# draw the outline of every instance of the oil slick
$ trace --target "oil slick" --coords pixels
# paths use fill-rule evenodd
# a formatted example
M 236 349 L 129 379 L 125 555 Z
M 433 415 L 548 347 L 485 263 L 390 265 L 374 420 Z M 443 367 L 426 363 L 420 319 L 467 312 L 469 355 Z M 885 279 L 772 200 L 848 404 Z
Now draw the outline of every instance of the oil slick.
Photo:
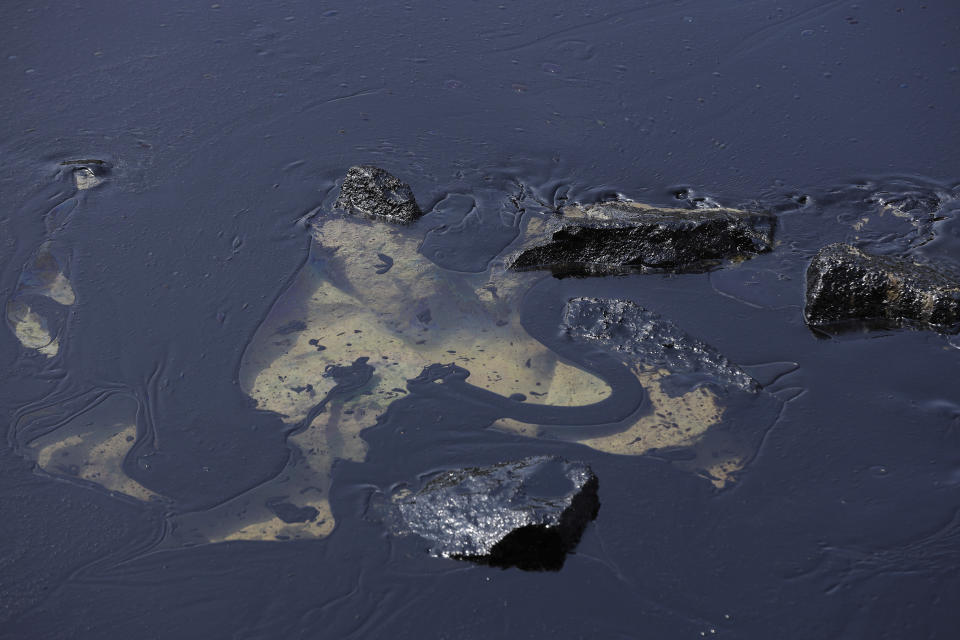
M 750 454 L 739 447 L 727 448 L 719 455 L 696 446 L 709 429 L 720 422 L 725 413 L 721 399 L 710 388 L 698 387 L 680 395 L 670 395 L 663 388 L 662 380 L 670 375 L 668 370 L 634 366 L 630 367 L 643 386 L 649 397 L 651 409 L 626 428 L 615 433 L 577 439 L 576 441 L 598 451 L 619 455 L 644 455 L 661 450 L 693 447 L 692 467 L 716 487 L 723 488 L 735 480 L 735 474 L 743 468 Z M 532 437 L 538 436 L 538 428 L 507 417 L 494 423 L 494 428 Z
M 263 408 L 279 413 L 294 430 L 288 439 L 294 461 L 281 477 L 212 512 L 187 516 L 186 529 L 217 531 L 212 540 L 317 537 L 328 533 L 334 521 L 326 499 L 332 462 L 337 459 L 363 461 L 367 447 L 359 432 L 374 425 L 392 401 L 406 394 L 406 383 L 430 364 L 451 362 L 471 372 L 467 382 L 502 396 L 522 395 L 526 402 L 558 406 L 584 406 L 604 400 L 612 391 L 602 379 L 564 362 L 524 330 L 517 312 L 519 297 L 538 276 L 508 271 L 498 262 L 482 274 L 448 273 L 418 253 L 419 238 L 403 227 L 340 216 L 320 216 L 312 222 L 313 244 L 308 262 L 263 323 L 244 354 L 240 374 L 242 388 Z M 698 387 L 676 396 L 662 389 L 667 371 L 635 364 L 632 369 L 649 395 L 653 409 L 617 433 L 583 438 L 578 441 L 596 450 L 623 455 L 641 455 L 654 451 L 696 445 L 725 412 L 721 399 L 710 388 Z M 728 484 L 752 454 L 739 446 L 725 448 L 712 444 L 694 451 L 688 465 L 719 488 Z M 375 370 L 367 386 L 348 396 L 338 398 L 306 424 L 310 411 L 337 383 L 328 373 L 333 367 L 344 367 L 363 358 Z M 301 514 L 314 513 L 312 518 L 295 523 L 263 506 L 270 496 L 281 496 Z M 538 427 L 502 418 L 493 427 L 535 437 Z M 245 520 L 251 509 L 259 511 L 255 524 L 232 530 L 226 524 Z M 545 227 L 533 216 L 527 229 L 528 236 Z M 392 268 L 383 269 L 387 256 Z
M 154 501 L 158 496 L 129 477 L 123 470 L 123 461 L 135 443 L 138 402 L 132 397 L 115 393 L 101 395 L 78 412 L 54 423 L 51 430 L 29 441 L 24 450 L 42 471 L 50 475 L 97 485 L 109 491 L 143 501 Z M 22 416 L 20 422 L 27 423 L 43 417 L 45 410 L 38 410 L 34 413 Z
M 279 413 L 294 430 L 288 439 L 293 461 L 279 477 L 226 504 L 206 512 L 184 516 L 177 527 L 185 537 L 205 537 L 210 540 L 298 538 L 321 537 L 330 532 L 334 522 L 327 498 L 332 463 L 337 459 L 363 461 L 367 447 L 359 432 L 375 423 L 392 401 L 406 394 L 406 383 L 431 363 L 452 362 L 471 371 L 469 383 L 506 397 L 522 394 L 526 402 L 562 406 L 593 404 L 612 392 L 602 379 L 565 363 L 523 329 L 516 309 L 518 296 L 536 276 L 509 273 L 497 265 L 484 274 L 468 275 L 448 273 L 418 253 L 419 239 L 403 227 L 340 216 L 314 219 L 310 258 L 258 330 L 243 356 L 240 372 L 241 386 L 262 408 Z M 310 412 L 337 384 L 329 374 L 331 367 L 344 367 L 364 357 L 374 371 L 369 384 L 350 395 L 335 398 L 314 418 L 305 424 Z M 288 507 L 285 515 L 267 501 L 280 497 Z M 385 270 L 383 256 L 390 258 L 391 268 Z
M 105 182 L 101 175 L 109 168 L 103 160 L 68 160 L 60 163 L 61 178 L 71 181 L 75 193 L 49 210 L 44 217 L 51 237 L 40 246 L 30 261 L 23 267 L 15 291 L 5 304 L 5 318 L 10 330 L 23 347 L 50 358 L 57 355 L 61 346 L 62 316 L 76 301 L 76 295 L 69 276 L 70 254 L 56 239 L 57 231 L 65 226 L 77 208 L 83 193 Z
M 547 348 L 527 335 L 516 312 L 518 289 L 511 280 L 530 282 L 530 277 L 495 271 L 473 277 L 447 273 L 416 252 L 418 240 L 400 228 L 337 217 L 319 221 L 313 228 L 315 242 L 310 261 L 264 323 L 245 353 L 241 367 L 241 385 L 262 407 L 284 414 L 291 424 L 302 420 L 310 407 L 330 390 L 335 382 L 324 374 L 328 366 L 349 364 L 359 357 L 368 357 L 375 370 L 376 388 L 370 399 L 350 405 L 347 422 L 369 422 L 362 416 L 404 394 L 406 381 L 417 376 L 427 364 L 450 361 L 471 371 L 470 383 L 501 395 L 523 394 L 528 402 L 558 405 L 590 404 L 607 396 L 611 390 L 600 379 L 562 364 Z M 392 256 L 394 263 L 389 273 L 377 274 L 378 253 Z M 304 322 L 304 330 L 283 336 L 277 329 L 297 320 Z
M 23 347 L 34 350 L 43 355 L 49 357 L 57 355 L 59 348 L 59 340 L 52 332 L 44 316 L 33 311 L 30 305 L 16 300 L 10 300 L 6 306 L 6 319 L 14 335 Z
M 613 393 L 604 380 L 565 361 L 525 331 L 518 311 L 520 298 L 541 275 L 508 270 L 502 261 L 494 261 L 485 273 L 467 274 L 441 269 L 419 252 L 421 237 L 413 228 L 341 215 L 320 214 L 309 223 L 312 242 L 308 261 L 275 303 L 244 352 L 239 373 L 241 388 L 263 409 L 278 413 L 288 426 L 289 463 L 278 476 L 214 508 L 173 516 L 170 539 L 178 544 L 249 540 L 316 539 L 330 534 L 336 524 L 328 499 L 335 460 L 364 461 L 368 447 L 359 434 L 374 424 L 392 402 L 408 393 L 405 385 L 433 363 L 453 363 L 469 371 L 470 385 L 530 404 L 575 407 L 598 403 Z M 697 387 L 678 394 L 663 387 L 668 370 L 627 362 L 649 396 L 650 410 L 615 432 L 572 438 L 595 451 L 634 456 L 676 448 L 692 447 L 685 466 L 722 488 L 751 457 L 737 446 L 725 450 L 715 437 L 709 448 L 695 447 L 725 415 L 724 399 L 708 387 Z M 93 485 L 143 501 L 164 499 L 125 475 L 122 463 L 136 440 L 137 400 L 117 394 L 72 416 L 24 444 L 24 451 L 44 473 Z M 22 346 L 51 357 L 58 352 L 58 333 L 24 300 L 36 296 L 68 308 L 76 299 L 65 261 L 52 244 L 46 244 L 24 270 L 17 291 L 7 306 L 7 319 Z M 330 371 L 359 364 L 371 372 L 364 384 L 345 393 L 332 394 L 338 382 Z M 492 427 L 531 437 L 542 437 L 536 426 L 501 418 Z M 535 214 L 526 221 L 527 240 L 549 227 Z M 87 177 L 74 175 L 78 190 Z
M 47 357 L 56 356 L 59 350 L 59 330 L 56 323 L 60 311 L 75 304 L 76 295 L 66 272 L 65 260 L 58 258 L 58 250 L 52 241 L 43 244 L 21 273 L 15 293 L 6 304 L 6 320 L 15 337 L 25 348 L 34 350 Z M 44 299 L 55 303 L 51 309 Z

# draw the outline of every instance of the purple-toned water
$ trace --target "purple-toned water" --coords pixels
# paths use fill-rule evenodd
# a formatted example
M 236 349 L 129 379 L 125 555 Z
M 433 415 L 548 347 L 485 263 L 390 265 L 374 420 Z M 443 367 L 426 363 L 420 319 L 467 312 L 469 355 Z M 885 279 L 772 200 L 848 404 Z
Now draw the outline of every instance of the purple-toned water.
M 0 544 L 0 638 L 441 638 L 542 637 L 575 638 L 953 638 L 960 595 L 960 343 L 956 336 L 904 330 L 819 338 L 802 323 L 804 269 L 820 246 L 838 241 L 960 269 L 960 159 L 956 107 L 960 100 L 960 9 L 951 3 L 707 2 L 418 3 L 172 2 L 153 4 L 21 3 L 5 7 L 1 33 L 0 293 L 5 307 L 27 300 L 45 321 L 47 334 L 0 329 Z M 771 421 L 754 425 L 755 454 L 733 485 L 719 489 L 664 457 L 612 455 L 557 436 L 537 439 L 487 428 L 505 414 L 502 403 L 410 386 L 362 436 L 367 455 L 341 458 L 329 472 L 328 502 L 337 527 L 320 539 L 195 543 L 184 525 L 280 479 L 296 463 L 282 416 L 255 406 L 240 380 L 244 354 L 307 263 L 311 240 L 304 216 L 330 204 L 349 165 L 378 164 L 410 184 L 426 214 L 409 232 L 424 259 L 451 280 L 468 281 L 514 241 L 534 210 L 619 196 L 663 206 L 718 204 L 777 212 L 776 248 L 768 254 L 706 273 L 539 280 L 527 294 L 545 302 L 516 308 L 530 334 L 573 363 L 588 357 L 554 335 L 563 301 L 576 296 L 626 298 L 668 319 L 748 371 L 783 404 Z M 430 557 L 417 539 L 392 537 L 368 510 L 369 494 L 435 471 L 542 454 L 587 461 L 600 479 L 601 511 L 559 573 L 504 570 Z M 133 430 L 110 479 L 33 455 L 31 444 L 83 432 L 94 415 Z M 58 266 L 71 288 L 48 283 L 37 264 Z

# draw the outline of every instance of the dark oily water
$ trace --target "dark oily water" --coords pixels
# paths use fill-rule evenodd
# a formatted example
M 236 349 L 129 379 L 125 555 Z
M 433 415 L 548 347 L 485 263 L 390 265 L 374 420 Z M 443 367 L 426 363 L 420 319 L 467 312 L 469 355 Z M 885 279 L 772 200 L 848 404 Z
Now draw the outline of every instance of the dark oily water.
M 0 627 L 2 637 L 702 637 L 953 637 L 960 586 L 960 401 L 956 388 L 960 342 L 954 335 L 905 329 L 847 333 L 824 339 L 803 324 L 804 272 L 820 247 L 836 242 L 949 270 L 960 270 L 960 158 L 956 135 L 958 9 L 945 5 L 688 2 L 521 5 L 167 3 L 151 7 L 15 7 L 4 13 L 0 241 L 2 449 Z M 599 479 L 600 510 L 558 572 L 507 570 L 431 557 L 416 536 L 394 537 L 369 504 L 375 494 L 416 488 L 445 470 L 491 465 L 541 454 L 588 463 Z M 695 274 L 636 273 L 556 280 L 548 272 L 508 272 L 505 261 L 537 224 L 565 207 L 619 198 L 669 208 L 729 207 L 776 214 L 774 250 Z M 682 336 L 757 383 L 755 392 L 723 385 L 711 367 L 685 369 L 662 349 L 626 349 L 562 329 L 567 302 L 573 299 L 621 300 L 660 322 L 649 336 Z M 410 184 L 425 216 L 404 227 L 334 213 L 340 179 L 356 164 L 377 164 Z M 655 443 L 640 434 L 678 434 Z

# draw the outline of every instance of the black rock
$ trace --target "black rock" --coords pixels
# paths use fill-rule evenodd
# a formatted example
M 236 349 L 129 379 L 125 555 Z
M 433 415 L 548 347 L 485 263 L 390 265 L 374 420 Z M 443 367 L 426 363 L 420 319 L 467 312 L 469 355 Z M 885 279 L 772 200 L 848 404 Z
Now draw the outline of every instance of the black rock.
M 575 298 L 567 302 L 561 326 L 571 337 L 599 342 L 629 356 L 629 360 L 645 367 L 666 369 L 673 375 L 681 374 L 696 375 L 719 384 L 725 388 L 735 388 L 752 392 L 758 390 L 758 384 L 751 377 L 711 346 L 691 336 L 668 320 L 632 302 L 614 299 Z
M 870 327 L 888 327 L 909 326 L 953 333 L 960 327 L 960 279 L 932 267 L 893 257 L 870 255 L 847 244 L 837 243 L 822 248 L 813 259 L 806 272 L 806 299 L 804 318 L 808 325 L 826 329 L 842 329 L 852 324 Z
M 446 471 L 434 477 L 417 493 L 395 495 L 392 500 L 397 532 L 417 534 L 429 541 L 431 555 L 467 560 L 503 567 L 515 566 L 527 570 L 557 570 L 562 567 L 566 554 L 576 546 L 587 523 L 596 517 L 599 507 L 597 491 L 598 480 L 588 465 L 555 457 L 540 456 L 488 466 Z
M 387 171 L 371 165 L 352 166 L 348 171 L 341 187 L 340 194 L 335 204 L 336 208 L 373 218 L 404 224 L 412 222 L 422 215 L 409 185 L 401 181 Z
M 548 222 L 545 237 L 532 237 L 512 260 L 511 268 L 519 270 L 548 269 L 559 275 L 600 275 L 640 270 L 691 272 L 706 270 L 725 260 L 771 251 L 775 218 L 769 214 L 719 208 L 683 209 L 661 209 L 635 203 L 618 201 L 584 206 L 572 206 L 564 209 L 563 215 Z

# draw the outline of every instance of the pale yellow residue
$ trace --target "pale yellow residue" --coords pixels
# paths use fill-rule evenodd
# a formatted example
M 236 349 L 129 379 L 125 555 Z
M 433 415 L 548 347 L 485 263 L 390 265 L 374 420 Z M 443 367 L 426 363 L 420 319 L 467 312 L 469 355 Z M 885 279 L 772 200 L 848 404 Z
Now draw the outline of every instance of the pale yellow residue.
M 852 226 L 855 231 L 861 231 L 865 225 L 869 223 L 869 217 L 865 216 L 856 221 Z
M 40 448 L 40 443 L 35 442 L 31 446 L 36 449 L 36 461 L 39 467 L 45 470 L 49 470 L 53 468 L 52 462 L 58 453 L 65 457 L 68 456 L 71 450 L 76 448 L 83 444 L 83 440 L 80 436 L 75 435 L 64 437 L 62 440 L 56 441 Z
M 720 421 L 723 412 L 714 393 L 704 388 L 697 388 L 677 397 L 671 397 L 663 391 L 660 380 L 668 374 L 665 370 L 641 372 L 637 374 L 649 396 L 652 412 L 644 416 L 624 431 L 611 435 L 585 439 L 578 441 L 592 448 L 610 453 L 629 455 L 641 455 L 655 449 L 693 445 L 712 425 Z
M 433 363 L 454 363 L 469 371 L 469 383 L 504 396 L 523 394 L 525 402 L 564 406 L 590 405 L 610 396 L 611 390 L 601 379 L 564 362 L 523 330 L 517 310 L 519 299 L 533 281 L 531 275 L 508 272 L 498 263 L 482 275 L 450 274 L 418 253 L 418 241 L 400 227 L 333 216 L 315 221 L 311 258 L 259 328 L 241 360 L 240 385 L 263 409 L 275 412 L 297 428 L 287 441 L 292 451 L 290 464 L 275 478 L 222 505 L 206 511 L 177 517 L 176 526 L 185 537 L 210 541 L 315 538 L 330 534 L 335 522 L 328 501 L 332 467 L 336 459 L 362 461 L 368 451 L 360 432 L 376 423 L 393 401 L 406 395 L 407 382 Z M 585 445 L 613 453 L 637 456 L 653 448 L 692 445 L 723 415 L 714 394 L 699 389 L 675 399 L 662 392 L 659 381 L 665 372 L 639 373 L 656 410 L 619 434 L 583 440 Z M 373 373 L 365 387 L 337 391 L 309 425 L 302 425 L 308 413 L 338 385 L 333 368 L 348 368 L 362 358 Z M 308 522 L 286 523 L 267 504 L 280 499 L 289 506 L 315 508 L 317 515 Z M 703 476 L 723 478 L 739 467 L 716 455 L 697 469 Z M 535 437 L 535 427 L 513 423 L 515 431 Z
M 75 303 L 76 297 L 71 284 L 65 275 L 60 269 L 47 244 L 43 244 L 27 268 L 27 272 L 31 277 L 28 285 L 21 282 L 17 293 L 27 293 L 45 296 L 62 305 L 68 306 Z M 6 310 L 7 320 L 17 339 L 24 347 L 36 350 L 49 357 L 55 356 L 59 350 L 59 339 L 50 329 L 46 318 L 32 309 L 30 305 L 19 300 L 8 301 Z
M 74 304 L 76 297 L 70 281 L 62 271 L 60 265 L 51 248 L 50 243 L 44 243 L 26 269 L 25 275 L 29 274 L 28 284 L 22 281 L 18 289 L 31 293 L 46 296 L 58 303 L 67 306 Z
M 333 463 L 337 460 L 363 461 L 368 448 L 360 433 L 375 424 L 393 401 L 406 395 L 406 383 L 433 363 L 453 363 L 470 371 L 469 383 L 504 396 L 523 394 L 525 402 L 576 407 L 595 403 L 611 395 L 610 387 L 596 376 L 563 362 L 523 330 L 517 310 L 519 300 L 536 276 L 511 272 L 498 262 L 485 274 L 471 275 L 447 273 L 418 253 L 418 241 L 399 227 L 334 217 L 315 223 L 312 257 L 257 332 L 241 360 L 240 383 L 261 408 L 279 413 L 289 425 L 301 425 L 287 440 L 293 454 L 287 467 L 276 477 L 223 504 L 201 512 L 177 515 L 174 522 L 178 534 L 195 541 L 304 539 L 328 536 L 336 524 L 328 501 Z M 157 498 L 154 493 L 123 474 L 123 461 L 136 440 L 136 400 L 113 395 L 28 446 L 39 467 L 48 473 L 83 480 L 145 501 Z M 666 371 L 641 371 L 636 372 L 648 393 L 654 410 L 620 433 L 580 440 L 584 445 L 612 454 L 637 455 L 666 447 L 693 446 L 696 456 L 693 469 L 720 487 L 743 465 L 744 457 L 715 441 L 701 448 L 705 433 L 724 414 L 716 396 L 702 388 L 672 399 L 659 385 Z M 7 317 L 19 340 L 27 347 L 56 352 L 57 344 L 42 318 L 21 303 L 8 304 Z M 309 425 L 302 425 L 307 415 L 337 384 L 330 369 L 349 366 L 364 357 L 373 374 L 367 385 L 334 395 Z M 70 283 L 53 260 L 40 256 L 36 271 L 44 294 L 65 305 L 76 300 Z M 279 499 L 288 507 L 317 510 L 308 522 L 286 523 L 273 512 Z M 496 426 L 535 438 L 537 427 L 503 419 Z M 549 227 L 547 219 L 532 218 L 526 228 L 529 236 Z
M 85 480 L 101 486 L 109 491 L 118 492 L 146 502 L 156 498 L 156 494 L 127 476 L 122 469 L 123 460 L 136 441 L 136 426 L 128 422 L 117 422 L 111 412 L 123 404 L 107 400 L 102 405 L 77 416 L 59 429 L 30 443 L 28 449 L 34 457 L 39 468 L 52 475 Z
M 503 431 L 512 432 L 521 435 L 531 437 L 536 437 L 538 430 L 537 426 L 533 425 L 511 418 L 499 418 L 491 424 L 491 428 Z
M 86 462 L 81 471 L 80 475 L 83 479 L 98 483 L 111 491 L 116 491 L 144 501 L 150 500 L 155 494 L 124 474 L 122 467 L 123 460 L 135 442 L 136 432 L 136 425 L 129 425 L 90 449 Z
M 555 355 L 525 332 L 515 311 L 514 292 L 506 278 L 492 278 L 480 287 L 458 287 L 448 281 L 445 273 L 415 251 L 416 245 L 385 225 L 366 227 L 345 219 L 331 219 L 317 228 L 318 241 L 337 249 L 327 268 L 345 278 L 338 288 L 330 279 L 306 271 L 293 289 L 306 300 L 297 305 L 305 330 L 286 336 L 277 336 L 268 329 L 256 336 L 243 361 L 245 388 L 260 406 L 284 415 L 289 422 L 298 422 L 336 383 L 326 374 L 329 366 L 346 366 L 364 356 L 373 367 L 375 379 L 368 408 L 379 406 L 378 414 L 393 400 L 406 393 L 406 381 L 419 375 L 425 366 L 434 363 L 454 363 L 471 371 L 468 382 L 502 395 L 523 394 L 527 402 L 566 405 L 589 404 L 609 395 L 611 389 L 597 377 L 559 362 Z M 377 253 L 390 254 L 394 266 L 385 274 L 376 274 Z M 313 387 L 313 394 L 301 390 L 309 385 Z M 349 293 L 343 290 L 349 282 Z
M 334 529 L 335 521 L 328 500 L 331 482 L 330 471 L 335 459 L 363 460 L 367 445 L 358 435 L 360 430 L 374 424 L 373 415 L 363 413 L 359 402 L 351 400 L 344 403 L 333 403 L 304 430 L 290 437 L 288 442 L 294 450 L 291 461 L 278 476 L 254 488 L 235 499 L 207 510 L 176 517 L 175 525 L 189 540 L 213 542 L 243 540 L 313 539 L 325 537 Z M 316 509 L 315 516 L 306 521 L 288 523 L 277 516 L 267 504 L 273 499 L 295 507 Z
M 557 361 L 553 369 L 553 375 L 550 381 L 549 389 L 546 396 L 542 398 L 532 398 L 528 395 L 527 402 L 541 402 L 546 405 L 559 406 L 578 406 L 600 402 L 611 395 L 612 390 L 604 381 L 573 366 Z
M 379 313 L 405 315 L 410 304 L 419 299 L 428 298 L 436 294 L 445 275 L 430 261 L 418 253 L 419 240 L 403 233 L 401 229 L 382 223 L 360 224 L 350 218 L 332 218 L 314 226 L 314 237 L 324 247 L 335 248 L 336 253 L 331 260 L 332 266 L 341 268 L 351 288 L 358 299 L 377 303 L 373 306 Z M 386 265 L 379 257 L 381 253 L 392 258 L 392 267 L 384 274 L 377 273 Z
M 413 496 L 413 491 L 408 488 L 404 487 L 394 492 L 390 497 L 391 501 L 395 504 L 399 504 Z
M 660 449 L 680 447 L 696 447 L 708 429 L 721 420 L 724 410 L 715 394 L 708 389 L 697 388 L 677 397 L 672 397 L 663 391 L 660 381 L 669 374 L 666 370 L 648 371 L 636 373 L 648 395 L 652 409 L 631 425 L 618 433 L 592 438 L 584 438 L 576 441 L 596 450 L 619 455 L 641 455 Z M 695 468 L 717 486 L 722 487 L 731 479 L 731 475 L 742 468 L 745 458 L 740 454 L 730 455 L 726 453 L 714 458 L 715 451 L 698 453 Z M 501 419 L 492 424 L 493 428 L 509 431 L 531 437 L 536 436 L 537 428 L 512 419 Z
M 307 428 L 291 436 L 289 442 L 297 446 L 305 455 L 305 459 L 312 470 L 319 474 L 329 473 L 329 459 L 333 458 L 360 461 L 366 457 L 367 445 L 359 435 L 362 430 L 375 425 L 383 405 L 370 395 L 358 395 L 350 398 L 343 402 L 335 401 L 328 404 L 323 412 L 315 418 Z M 321 463 L 322 458 L 328 459 Z
M 290 539 L 313 539 L 325 537 L 333 531 L 335 523 L 328 501 L 323 499 L 305 501 L 297 506 L 309 506 L 315 508 L 319 514 L 314 520 L 307 522 L 287 523 L 275 517 L 249 524 L 222 536 L 214 536 L 210 538 L 209 542 L 241 541 L 272 541 Z
M 37 349 L 38 352 L 48 357 L 52 357 L 56 356 L 59 351 L 60 341 L 59 343 L 59 338 L 54 338 L 49 344 L 44 346 Z
M 103 181 L 93 173 L 89 168 L 83 167 L 74 170 L 73 175 L 75 184 L 78 190 L 85 190 L 93 188 L 100 184 Z
M 335 523 L 324 498 L 329 488 L 331 466 L 336 459 L 363 461 L 367 447 L 359 432 L 375 424 L 391 402 L 407 394 L 406 385 L 432 363 L 453 363 L 471 371 L 467 382 L 501 395 L 523 394 L 526 402 L 569 406 L 596 403 L 612 392 L 603 380 L 563 362 L 524 331 L 516 310 L 518 297 L 531 282 L 531 275 L 507 273 L 501 266 L 471 277 L 446 273 L 418 252 L 418 240 L 394 226 L 335 217 L 315 223 L 313 253 L 324 261 L 323 269 L 307 264 L 275 306 L 278 311 L 261 326 L 244 355 L 240 374 L 242 387 L 263 408 L 280 414 L 289 424 L 298 424 L 337 384 L 330 367 L 348 367 L 362 357 L 374 370 L 369 384 L 346 395 L 336 395 L 310 425 L 287 439 L 297 461 L 278 478 L 248 493 L 242 501 L 184 518 L 184 526 L 212 540 L 326 536 Z M 293 504 L 316 507 L 321 514 L 315 522 L 288 524 L 263 509 L 266 498 L 283 494 Z M 282 327 L 298 325 L 302 330 L 283 332 Z M 379 254 L 390 257 L 393 266 L 381 274 L 388 263 Z
M 26 348 L 33 349 L 49 357 L 55 356 L 59 349 L 59 342 L 51 333 L 44 318 L 33 311 L 29 305 L 21 302 L 14 301 L 7 304 L 7 319 L 17 340 Z
M 43 293 L 56 302 L 63 305 L 68 306 L 74 304 L 76 300 L 74 291 L 70 282 L 63 273 L 57 273 L 54 278 L 49 284 Z
M 894 216 L 905 219 L 912 219 L 913 217 L 910 213 L 903 211 L 898 205 L 894 204 L 885 204 L 879 209 L 881 217 L 883 212 L 887 211 L 891 212 Z
M 716 488 L 721 489 L 732 483 L 736 480 L 736 473 L 743 469 L 746 463 L 746 459 L 744 456 L 735 454 L 729 454 L 710 461 L 703 465 L 703 474 Z
M 358 435 L 361 430 L 375 424 L 377 413 L 363 406 L 370 403 L 368 397 L 362 396 L 341 403 L 332 403 L 305 429 L 291 436 L 288 441 L 295 449 L 298 460 L 277 479 L 254 489 L 245 497 L 252 506 L 244 509 L 244 517 L 239 520 L 240 529 L 232 529 L 230 525 L 238 519 L 230 517 L 233 505 L 228 505 L 205 516 L 199 515 L 193 519 L 199 529 L 206 530 L 210 541 L 243 540 L 309 539 L 325 537 L 334 529 L 335 521 L 328 500 L 323 496 L 329 493 L 331 465 L 335 459 L 364 460 L 368 446 Z M 272 514 L 264 506 L 267 500 L 278 495 L 284 495 L 284 501 L 299 507 L 311 507 L 317 510 L 317 516 L 306 522 L 288 523 Z M 254 522 L 246 524 L 252 516 Z
M 311 424 L 288 438 L 295 462 L 276 479 L 256 489 L 237 502 L 189 519 L 188 527 L 212 540 L 324 536 L 333 525 L 333 517 L 323 505 L 330 486 L 330 470 L 336 459 L 363 461 L 367 450 L 360 431 L 374 424 L 392 402 L 406 395 L 406 384 L 432 363 L 455 363 L 471 372 L 467 382 L 503 396 L 523 395 L 525 402 L 561 406 L 581 406 L 600 402 L 612 392 L 602 379 L 561 361 L 523 329 L 517 310 L 520 299 L 536 276 L 511 272 L 496 261 L 487 273 L 474 276 L 446 272 L 418 253 L 418 240 L 399 227 L 332 216 L 315 222 L 312 261 L 306 265 L 255 335 L 241 362 L 241 384 L 261 408 L 279 413 L 289 424 L 298 424 L 338 383 L 330 373 L 333 367 L 347 367 L 363 357 L 374 372 L 366 387 L 335 396 Z M 587 446 L 614 454 L 639 455 L 661 448 L 695 446 L 724 413 L 716 395 L 699 388 L 679 397 L 669 397 L 659 384 L 666 371 L 636 373 L 649 393 L 653 411 L 620 433 L 581 440 Z M 729 454 L 696 451 L 696 471 L 719 486 L 743 465 Z M 322 513 L 315 522 L 287 524 L 264 509 L 264 500 L 279 494 L 297 506 L 312 506 Z M 550 228 L 550 219 L 533 217 L 527 220 L 526 237 L 535 236 Z M 503 419 L 495 426 L 533 437 L 537 427 Z

